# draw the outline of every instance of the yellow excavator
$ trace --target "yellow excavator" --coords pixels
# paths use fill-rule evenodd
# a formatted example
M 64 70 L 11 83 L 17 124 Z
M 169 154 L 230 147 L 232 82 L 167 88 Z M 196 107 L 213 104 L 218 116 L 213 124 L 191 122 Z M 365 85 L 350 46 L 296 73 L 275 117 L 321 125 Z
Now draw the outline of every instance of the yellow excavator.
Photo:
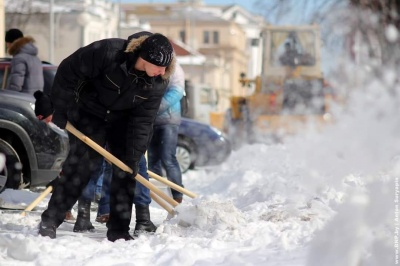
M 318 126 L 325 123 L 329 118 L 328 112 L 330 96 L 326 91 L 326 87 L 321 68 L 321 52 L 320 29 L 318 25 L 291 26 L 276 26 L 268 25 L 263 32 L 263 42 L 264 46 L 262 72 L 260 76 L 250 80 L 242 73 L 239 81 L 244 87 L 254 83 L 254 91 L 250 95 L 242 96 L 231 96 L 230 101 L 231 105 L 224 117 L 224 129 L 229 135 L 236 134 L 245 131 L 247 137 L 261 136 L 266 134 L 279 138 L 287 134 L 295 134 L 305 126 L 307 121 L 313 121 Z M 218 119 L 218 114 L 211 113 L 211 124 Z

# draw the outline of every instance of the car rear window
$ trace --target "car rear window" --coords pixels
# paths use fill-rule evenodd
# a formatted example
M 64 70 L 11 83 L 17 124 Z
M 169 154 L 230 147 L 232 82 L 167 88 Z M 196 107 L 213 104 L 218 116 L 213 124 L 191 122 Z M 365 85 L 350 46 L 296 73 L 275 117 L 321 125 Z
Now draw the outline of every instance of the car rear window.
M 44 93 L 50 94 L 52 85 L 57 69 L 56 67 L 44 67 L 43 71 L 44 77 L 44 84 L 45 84 L 43 89 Z
M 5 89 L 7 80 L 4 80 L 4 78 L 6 70 L 7 70 L 8 73 L 9 71 L 9 66 L 8 64 L 0 63 L 0 83 L 1 89 Z

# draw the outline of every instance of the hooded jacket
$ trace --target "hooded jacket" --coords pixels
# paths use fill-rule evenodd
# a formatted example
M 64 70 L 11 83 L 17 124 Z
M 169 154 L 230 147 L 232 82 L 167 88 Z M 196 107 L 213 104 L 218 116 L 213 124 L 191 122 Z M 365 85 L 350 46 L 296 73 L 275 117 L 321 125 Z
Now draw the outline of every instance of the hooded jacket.
M 23 37 L 14 41 L 8 49 L 8 53 L 13 56 L 11 63 L 11 68 L 10 77 L 8 83 L 8 89 L 18 91 L 31 94 L 37 90 L 43 90 L 44 85 L 43 70 L 41 60 L 37 57 L 38 51 L 37 47 L 33 43 L 34 39 L 30 37 Z
M 181 105 L 180 101 L 183 97 L 185 84 L 185 79 L 184 72 L 182 68 L 178 63 L 175 66 L 174 72 L 171 76 L 166 92 L 163 97 L 157 115 L 154 125 L 156 126 L 159 125 L 173 124 L 180 125 L 181 121 Z
M 128 128 L 127 145 L 127 158 L 131 158 L 137 162 L 146 150 L 151 137 L 154 120 L 162 98 L 174 68 L 175 58 L 167 68 L 163 76 L 150 77 L 144 72 L 133 69 L 141 50 L 140 44 L 148 37 L 135 34 L 127 40 L 114 38 L 101 40 L 79 49 L 60 63 L 52 88 L 51 97 L 54 107 L 53 122 L 62 128 L 66 126 L 68 110 L 79 108 L 102 119 L 106 122 L 112 122 L 127 117 Z

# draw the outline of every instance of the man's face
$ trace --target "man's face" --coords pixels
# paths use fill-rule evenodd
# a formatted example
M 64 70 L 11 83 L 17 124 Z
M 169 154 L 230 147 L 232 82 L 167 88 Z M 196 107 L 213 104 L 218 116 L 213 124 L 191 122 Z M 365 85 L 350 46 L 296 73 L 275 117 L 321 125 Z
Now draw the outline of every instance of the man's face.
M 149 62 L 144 60 L 145 62 L 144 66 L 146 74 L 151 77 L 155 76 L 164 75 L 166 70 L 166 67 L 163 67 L 152 64 Z

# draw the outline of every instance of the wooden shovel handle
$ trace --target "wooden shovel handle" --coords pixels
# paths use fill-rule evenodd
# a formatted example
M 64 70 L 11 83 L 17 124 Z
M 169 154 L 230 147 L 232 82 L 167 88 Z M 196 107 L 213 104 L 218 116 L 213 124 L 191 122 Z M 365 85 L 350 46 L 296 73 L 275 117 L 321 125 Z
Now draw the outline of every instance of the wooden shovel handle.
M 175 215 L 175 211 L 158 196 L 152 191 L 150 189 L 150 195 L 153 200 L 162 207 L 170 214 L 173 216 Z
M 132 173 L 133 171 L 125 164 L 98 144 L 82 133 L 73 126 L 68 122 L 67 121 L 66 129 L 82 141 L 99 153 L 108 161 L 120 168 L 122 170 L 126 172 Z
M 151 178 L 153 178 L 160 182 L 165 184 L 177 191 L 178 191 L 192 198 L 194 198 L 198 196 L 194 193 L 172 182 L 165 178 L 160 176 L 149 170 L 147 172 Z
M 141 183 L 145 186 L 151 191 L 153 192 L 166 201 L 174 207 L 178 206 L 180 204 L 174 200 L 159 189 L 153 184 L 139 174 L 138 173 L 135 177 L 136 180 Z
M 53 189 L 53 187 L 52 186 L 48 186 L 46 190 L 41 193 L 31 204 L 27 206 L 23 212 L 21 212 L 21 215 L 24 216 L 26 215 L 26 212 L 30 211 L 35 207 L 36 207 L 38 203 L 44 199 Z
M 122 170 L 129 173 L 133 173 L 132 169 L 125 164 L 117 158 L 102 147 L 83 134 L 78 130 L 72 126 L 69 122 L 67 122 L 66 129 L 89 146 L 101 154 L 104 158 L 118 167 Z M 139 174 L 135 176 L 136 180 L 141 183 L 170 204 L 174 207 L 180 204 L 169 197 L 159 189 L 150 182 L 140 175 Z
M 112 163 L 124 171 L 129 173 L 133 173 L 132 169 L 125 164 L 102 147 L 83 134 L 68 122 L 67 123 L 66 128 L 67 130 L 89 146 L 101 154 L 108 162 Z M 170 214 L 175 215 L 173 209 L 165 204 L 159 197 L 160 197 L 166 201 L 174 207 L 176 207 L 179 203 L 169 197 L 145 178 L 138 174 L 135 178 L 137 181 L 141 183 L 149 189 L 153 199 Z M 25 216 L 26 212 L 30 211 L 52 191 L 54 187 L 50 186 L 44 191 L 29 205 L 26 208 L 20 215 Z

